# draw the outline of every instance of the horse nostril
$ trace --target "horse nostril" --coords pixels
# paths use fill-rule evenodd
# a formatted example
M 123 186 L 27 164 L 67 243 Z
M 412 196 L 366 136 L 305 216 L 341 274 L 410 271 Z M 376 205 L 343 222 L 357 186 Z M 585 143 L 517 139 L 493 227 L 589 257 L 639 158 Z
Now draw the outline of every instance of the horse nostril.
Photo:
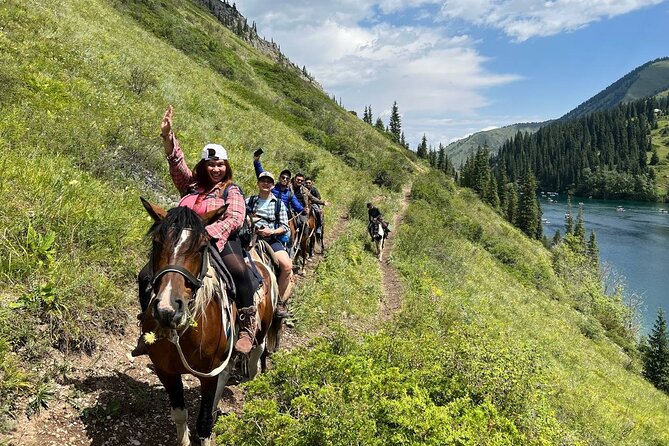
M 176 299 L 176 303 L 178 308 L 178 311 L 181 311 L 183 307 L 183 300 L 179 299 Z

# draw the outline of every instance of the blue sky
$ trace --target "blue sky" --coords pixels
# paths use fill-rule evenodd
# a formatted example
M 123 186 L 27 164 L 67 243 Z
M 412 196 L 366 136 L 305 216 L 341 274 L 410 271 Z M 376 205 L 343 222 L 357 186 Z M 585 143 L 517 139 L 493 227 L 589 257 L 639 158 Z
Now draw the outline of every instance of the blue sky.
M 313 0 L 245 0 L 236 6 L 248 19 L 257 23 L 260 35 L 279 43 L 283 52 L 299 66 L 305 65 L 329 94 L 340 98 L 346 108 L 362 113 L 366 105 L 371 105 L 375 120 L 380 115 L 386 124 L 393 101 L 397 101 L 406 138 L 414 149 L 425 132 L 431 145 L 445 144 L 477 131 L 520 122 L 541 121 L 561 116 L 638 66 L 656 58 L 669 56 L 669 0 L 349 0 L 335 1 Z

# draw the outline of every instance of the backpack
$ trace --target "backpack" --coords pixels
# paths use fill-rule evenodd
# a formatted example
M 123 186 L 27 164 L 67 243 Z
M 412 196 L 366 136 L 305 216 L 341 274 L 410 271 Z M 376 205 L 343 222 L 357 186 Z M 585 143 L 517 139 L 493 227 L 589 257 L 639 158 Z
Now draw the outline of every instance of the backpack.
M 246 212 L 243 219 L 243 223 L 241 228 L 237 230 L 237 235 L 241 243 L 243 249 L 247 249 L 250 245 L 252 236 L 252 230 L 250 220 L 248 217 L 248 212 Z M 244 194 L 242 188 L 238 185 L 234 183 L 230 183 L 224 190 L 222 196 L 223 200 L 227 203 L 228 192 L 231 186 L 236 186 L 244 199 Z
M 280 226 L 280 213 L 282 200 L 276 196 L 275 206 L 274 225 L 274 230 Z M 247 214 L 253 214 L 259 199 L 259 195 L 254 195 L 249 198 L 249 202 L 247 204 Z M 274 236 L 285 245 L 289 240 L 289 231 L 279 236 Z

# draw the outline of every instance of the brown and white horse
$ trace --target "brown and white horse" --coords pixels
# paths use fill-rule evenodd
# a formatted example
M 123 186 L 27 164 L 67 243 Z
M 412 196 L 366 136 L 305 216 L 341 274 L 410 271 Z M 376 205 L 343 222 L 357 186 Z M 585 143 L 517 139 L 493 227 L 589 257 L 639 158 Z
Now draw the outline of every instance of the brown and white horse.
M 224 215 L 227 205 L 208 213 L 201 217 L 189 208 L 177 207 L 167 211 L 142 199 L 142 203 L 155 222 L 149 233 L 152 239 L 153 296 L 144 315 L 142 329 L 146 339 L 148 352 L 158 377 L 168 393 L 171 407 L 171 415 L 177 429 L 177 445 L 189 446 L 188 413 L 185 405 L 181 375 L 189 373 L 199 378 L 201 386 L 201 402 L 196 428 L 200 446 L 209 446 L 217 406 L 232 369 L 232 355 L 235 338 L 236 307 L 230 304 L 225 292 L 225 287 L 210 263 L 207 251 L 210 239 L 205 226 Z M 262 297 L 257 292 L 260 330 L 258 348 L 264 348 L 262 337 L 272 323 L 274 300 L 266 296 L 262 287 Z

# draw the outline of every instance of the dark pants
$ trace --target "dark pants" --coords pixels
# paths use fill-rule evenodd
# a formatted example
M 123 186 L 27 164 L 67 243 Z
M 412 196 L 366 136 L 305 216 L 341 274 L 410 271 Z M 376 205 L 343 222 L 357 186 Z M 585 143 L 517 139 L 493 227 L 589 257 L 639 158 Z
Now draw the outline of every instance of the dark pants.
M 233 297 L 239 308 L 251 306 L 255 303 L 253 297 L 255 290 L 259 287 L 259 282 L 255 277 L 244 261 L 241 243 L 236 235 L 229 239 L 221 253 L 221 257 L 225 266 L 230 273 L 235 284 L 236 289 L 236 293 Z M 145 312 L 151 298 L 152 290 L 152 280 L 153 272 L 151 262 L 148 262 L 142 269 L 138 275 L 139 297 L 142 312 Z

